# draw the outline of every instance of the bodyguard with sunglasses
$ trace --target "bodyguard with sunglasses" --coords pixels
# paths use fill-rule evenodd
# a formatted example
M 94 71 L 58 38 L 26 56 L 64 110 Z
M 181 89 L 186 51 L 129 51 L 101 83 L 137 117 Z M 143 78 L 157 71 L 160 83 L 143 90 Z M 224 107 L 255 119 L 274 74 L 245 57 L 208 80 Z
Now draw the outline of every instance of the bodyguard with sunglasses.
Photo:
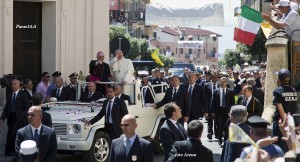
M 26 126 L 18 130 L 16 137 L 15 149 L 18 154 L 19 154 L 20 149 L 20 145 L 23 141 L 27 140 L 31 140 L 35 141 L 38 149 L 38 161 L 43 162 L 54 162 L 56 158 L 57 150 L 57 144 L 56 135 L 53 128 L 51 128 L 42 124 L 42 120 L 43 116 L 42 114 L 42 110 L 40 106 L 32 106 L 28 111 L 27 115 L 29 124 Z M 19 158 L 19 156 L 16 157 Z
M 121 122 L 121 126 L 123 134 L 122 136 L 112 141 L 111 151 L 110 156 L 110 162 L 127 162 L 131 161 L 140 162 L 153 162 L 153 159 L 152 144 L 148 141 L 140 137 L 135 133 L 135 128 L 136 130 L 137 126 L 136 120 L 134 116 L 128 114 L 123 117 Z

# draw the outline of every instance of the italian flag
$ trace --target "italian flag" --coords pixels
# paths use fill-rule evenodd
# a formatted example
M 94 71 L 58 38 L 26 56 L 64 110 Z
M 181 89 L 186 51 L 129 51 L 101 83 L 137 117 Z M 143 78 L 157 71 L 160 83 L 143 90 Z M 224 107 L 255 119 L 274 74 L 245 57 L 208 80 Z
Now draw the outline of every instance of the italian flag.
M 238 27 L 235 28 L 234 35 L 234 40 L 238 42 L 239 42 L 252 46 L 252 45 L 257 34 L 260 28 L 260 24 L 263 20 L 261 16 L 261 13 L 255 10 L 244 5 L 242 8 L 241 17 L 240 15 Z

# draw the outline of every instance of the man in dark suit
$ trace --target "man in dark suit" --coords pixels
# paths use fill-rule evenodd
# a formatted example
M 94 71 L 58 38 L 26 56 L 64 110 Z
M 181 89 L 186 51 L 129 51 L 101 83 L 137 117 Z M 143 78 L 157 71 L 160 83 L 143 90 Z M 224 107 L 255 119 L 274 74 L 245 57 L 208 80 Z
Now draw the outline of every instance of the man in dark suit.
M 89 102 L 96 101 L 101 98 L 103 98 L 103 94 L 102 94 L 98 91 L 96 91 L 96 84 L 92 81 L 90 81 L 87 86 L 88 87 L 88 91 L 87 91 L 84 93 L 83 94 L 80 99 L 81 102 Z
M 219 77 L 217 73 L 213 73 L 211 78 L 211 82 L 206 83 L 204 87 L 204 92 L 205 92 L 208 104 L 208 119 L 207 117 L 208 125 L 208 132 L 207 137 L 211 140 L 214 133 L 214 132 L 216 124 L 213 124 L 215 120 L 215 119 L 212 115 L 213 112 L 211 110 L 211 101 L 213 94 L 214 90 L 215 90 L 220 87 L 219 86 L 218 83 Z
M 181 109 L 176 104 L 171 102 L 166 105 L 165 104 L 164 112 L 167 118 L 160 129 L 160 142 L 161 142 L 164 149 L 165 155 L 165 161 L 167 160 L 171 149 L 173 144 L 175 141 L 179 141 L 186 140 L 187 138 L 187 134 L 183 126 L 179 123 L 176 121 L 182 117 L 181 113 Z
M 242 105 L 246 106 L 248 114 L 248 118 L 254 115 L 259 116 L 261 116 L 263 112 L 263 109 L 259 100 L 257 99 L 252 95 L 253 91 L 253 87 L 251 85 L 247 85 L 243 87 L 243 91 L 244 97 L 240 102 L 239 104 Z
M 175 102 L 181 109 L 181 112 L 183 117 L 179 119 L 179 122 L 182 124 L 189 121 L 190 113 L 190 99 L 188 91 L 182 86 L 178 85 L 180 84 L 178 76 L 173 76 L 171 80 L 171 83 L 172 87 L 168 88 L 163 99 L 159 102 L 152 106 L 155 108 L 159 108 L 164 105 L 171 102 Z
M 153 162 L 153 155 L 152 144 L 148 141 L 140 137 L 135 133 L 135 128 L 136 130 L 137 126 L 136 120 L 134 116 L 128 114 L 123 117 L 121 123 L 121 127 L 124 135 L 112 141 L 110 156 L 109 162 L 127 162 L 131 161 L 140 162 Z
M 234 84 L 234 94 L 237 95 L 241 92 L 241 85 L 237 83 L 241 82 L 240 81 L 239 76 L 239 72 L 233 72 Z
M 189 69 L 185 67 L 183 70 L 183 73 L 179 75 L 180 82 L 184 84 L 182 85 L 186 85 L 185 86 L 189 84 L 188 77 L 188 75 L 190 71 Z
M 231 123 L 235 124 L 243 130 L 248 135 L 250 135 L 250 127 L 246 124 L 247 116 L 247 110 L 245 106 L 241 105 L 236 105 L 231 107 L 230 115 L 230 119 Z M 236 158 L 239 158 L 242 151 L 244 147 L 248 146 L 248 144 L 229 142 L 228 139 L 225 143 L 222 151 L 221 162 L 234 162 Z
M 42 124 L 48 126 L 48 127 L 52 127 L 52 120 L 51 115 L 43 110 L 43 109 L 42 107 L 43 112 L 42 110 Z M 43 95 L 39 93 L 35 93 L 32 97 L 32 105 L 35 106 L 41 106 L 43 103 Z M 26 112 L 26 116 L 27 118 L 27 114 Z M 28 120 L 26 120 L 27 122 L 28 122 Z M 27 124 L 29 123 L 27 123 L 25 123 Z
M 32 80 L 28 79 L 25 79 L 23 82 L 23 88 L 24 86 L 23 91 L 27 96 L 29 100 L 29 103 L 32 104 L 31 100 L 33 93 L 33 85 Z
M 23 117 L 22 119 L 22 114 L 24 114 L 24 112 L 27 112 L 30 106 L 29 104 L 29 100 L 25 93 L 24 92 L 20 90 L 20 81 L 15 79 L 11 82 L 12 93 L 8 94 L 9 97 L 8 97 L 3 111 L 0 120 L 0 126 L 2 125 L 4 120 L 7 119 L 7 123 L 8 129 L 6 142 L 5 151 L 5 155 L 10 156 L 15 156 L 15 150 L 14 148 L 17 130 L 25 126 L 25 122 Z
M 190 99 L 190 105 L 191 111 L 189 121 L 196 120 L 198 120 L 203 117 L 203 115 L 207 116 L 208 110 L 207 106 L 208 106 L 207 100 L 206 96 L 204 92 L 204 88 L 194 82 L 196 82 L 196 74 L 194 73 L 190 73 L 189 76 L 189 84 L 187 88 L 189 93 Z
M 130 105 L 132 104 L 130 100 L 130 97 L 127 95 L 122 93 L 122 86 L 120 85 L 115 85 L 115 96 L 118 97 L 118 98 L 128 102 L 129 106 Z
M 69 88 L 68 87 L 64 87 L 63 84 L 63 79 L 60 77 L 56 77 L 55 79 L 56 89 L 52 91 L 51 97 L 56 97 L 57 99 L 57 101 L 74 101 L 75 99 L 76 98 L 72 98 L 71 92 Z
M 100 120 L 104 115 L 105 117 L 105 128 L 107 131 L 109 135 L 112 140 L 118 138 L 122 134 L 121 125 L 120 127 L 121 120 L 124 115 L 128 114 L 128 111 L 125 103 L 124 100 L 116 98 L 115 95 L 115 88 L 113 87 L 107 87 L 107 95 L 108 99 L 104 101 L 102 108 L 98 114 L 92 119 L 89 121 L 83 121 L 88 125 L 93 124 Z
M 213 154 L 211 150 L 202 145 L 201 140 L 201 138 L 203 130 L 203 123 L 200 122 L 202 121 L 197 120 L 193 120 L 188 124 L 188 128 L 187 130 L 189 139 L 188 140 L 180 141 L 176 141 L 173 145 L 167 161 L 168 162 L 213 162 Z
M 162 83 L 160 76 L 160 70 L 159 69 L 155 69 L 155 76 L 156 77 L 152 78 L 151 85 L 157 85 Z M 157 93 L 161 93 L 161 87 L 159 86 L 157 86 L 153 88 L 156 94 Z
M 74 100 L 79 100 L 77 99 L 78 91 L 78 84 L 77 79 L 78 75 L 76 72 L 69 75 L 70 81 L 70 85 L 69 83 L 68 88 L 70 88 L 72 98 L 76 99 Z
M 225 125 L 227 121 L 229 118 L 228 114 L 230 111 L 230 109 L 235 103 L 233 91 L 229 90 L 227 87 L 227 79 L 226 77 L 222 77 L 220 80 L 220 88 L 215 90 L 212 97 L 211 106 L 212 116 L 216 118 L 216 129 L 215 136 L 218 138 L 219 142 L 218 142 L 220 146 L 222 144 L 223 140 L 222 141 L 224 131 L 225 131 L 224 142 L 228 137 L 228 131 L 225 127 Z
M 38 106 L 33 106 L 28 110 L 28 114 L 27 115 L 29 124 L 26 126 L 18 130 L 16 138 L 15 149 L 18 154 L 19 154 L 20 149 L 20 145 L 23 141 L 28 140 L 32 140 L 36 142 L 39 151 L 39 155 L 38 157 L 40 162 L 54 162 L 56 157 L 57 151 L 57 145 L 56 136 L 53 128 L 48 127 L 42 124 L 41 119 L 42 121 L 42 111 L 40 107 Z
M 264 91 L 263 93 L 262 89 L 256 87 L 255 85 L 256 83 L 254 78 L 252 77 L 247 79 L 247 84 L 252 86 L 253 90 L 253 91 L 252 95 L 257 99 L 258 99 L 263 107 L 264 104 Z
M 153 92 L 151 93 L 152 90 L 148 83 L 148 79 L 147 77 L 143 77 L 141 81 L 142 86 L 141 89 L 142 90 L 141 93 L 143 96 L 144 100 L 144 104 L 149 103 L 154 103 L 154 100 L 152 94 L 155 95 L 155 93 Z

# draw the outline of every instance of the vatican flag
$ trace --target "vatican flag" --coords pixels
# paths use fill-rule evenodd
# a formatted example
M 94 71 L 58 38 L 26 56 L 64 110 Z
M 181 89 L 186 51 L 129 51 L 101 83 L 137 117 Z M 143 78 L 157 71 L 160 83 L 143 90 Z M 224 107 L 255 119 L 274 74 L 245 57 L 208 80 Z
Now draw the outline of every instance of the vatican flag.
M 266 38 L 268 38 L 271 32 L 273 27 L 272 26 L 269 22 L 264 22 L 260 24 L 261 26 L 261 28 Z
M 156 49 L 151 55 L 152 59 L 158 64 L 161 66 L 164 66 L 163 62 L 162 62 L 158 56 L 158 53 L 159 49 Z
M 254 141 L 239 127 L 236 125 L 232 123 L 231 122 L 229 129 L 229 142 L 244 143 L 252 144 L 253 146 L 258 147 Z

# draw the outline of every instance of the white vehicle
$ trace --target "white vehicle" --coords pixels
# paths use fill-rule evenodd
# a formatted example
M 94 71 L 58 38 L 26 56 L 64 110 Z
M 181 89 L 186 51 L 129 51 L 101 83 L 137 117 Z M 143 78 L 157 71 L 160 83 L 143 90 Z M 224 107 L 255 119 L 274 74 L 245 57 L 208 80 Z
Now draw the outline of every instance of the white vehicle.
M 109 135 L 106 132 L 104 128 L 104 118 L 94 124 L 89 126 L 85 126 L 81 119 L 85 119 L 89 120 L 96 116 L 102 107 L 102 103 L 105 99 L 104 98 L 92 103 L 70 102 L 54 102 L 43 105 L 43 107 L 48 107 L 49 109 L 47 112 L 51 114 L 53 125 L 57 138 L 58 150 L 73 151 L 79 151 L 83 153 L 85 161 L 94 162 L 104 162 L 108 160 L 111 142 Z M 134 104 L 127 106 L 129 114 L 135 115 L 138 126 L 135 132 L 141 137 L 152 140 L 155 152 L 162 153 L 162 148 L 159 141 L 159 136 L 158 136 L 160 127 L 165 119 L 165 116 L 162 108 L 158 109 L 154 109 L 147 104 L 143 104 L 144 99 L 140 92 L 144 87 L 140 90 L 140 86 L 137 84 L 133 84 L 133 93 L 131 96 Z M 154 85 L 161 87 L 163 93 L 153 94 L 155 103 L 159 101 L 164 97 L 164 89 L 169 86 L 165 83 L 160 85 Z M 154 92 L 153 87 L 152 88 L 152 92 Z

